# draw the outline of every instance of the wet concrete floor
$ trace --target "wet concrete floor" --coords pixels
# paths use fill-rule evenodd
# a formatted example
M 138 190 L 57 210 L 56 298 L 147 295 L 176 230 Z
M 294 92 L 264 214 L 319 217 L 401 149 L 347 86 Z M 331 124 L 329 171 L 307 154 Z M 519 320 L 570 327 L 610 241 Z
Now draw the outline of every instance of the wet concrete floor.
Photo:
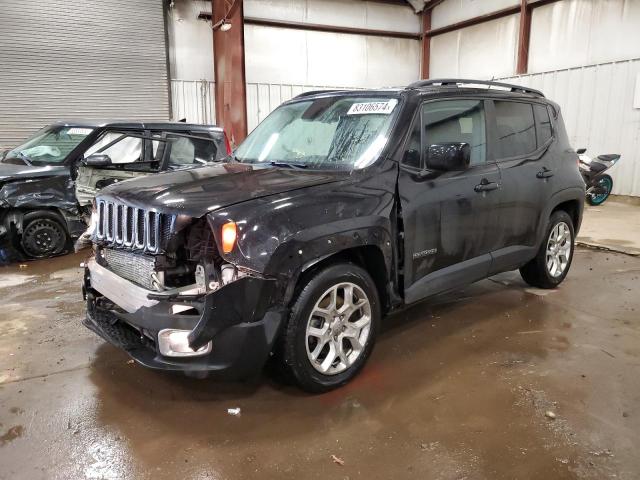
M 370 362 L 355 382 L 340 390 L 320 396 L 309 396 L 266 375 L 246 384 L 223 384 L 154 372 L 128 362 L 128 356 L 103 342 L 80 325 L 81 311 L 79 255 L 0 268 L 0 479 L 150 478 L 219 479 L 231 478 L 504 479 L 640 478 L 640 257 L 578 249 L 570 275 L 560 289 L 550 292 L 527 288 L 516 272 L 503 274 L 455 293 L 430 300 L 388 320 Z M 241 407 L 241 416 L 229 416 L 227 408 Z M 544 415 L 553 411 L 555 420 Z

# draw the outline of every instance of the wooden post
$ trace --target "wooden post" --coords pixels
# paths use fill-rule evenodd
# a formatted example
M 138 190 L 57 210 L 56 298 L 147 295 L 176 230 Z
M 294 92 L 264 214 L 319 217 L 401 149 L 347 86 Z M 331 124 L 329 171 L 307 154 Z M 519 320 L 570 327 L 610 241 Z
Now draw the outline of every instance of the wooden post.
M 212 0 L 212 16 L 214 51 L 214 63 L 216 122 L 219 126 L 223 127 L 233 145 L 240 143 L 247 135 L 246 81 L 245 70 L 244 27 L 243 0 Z M 231 24 L 231 28 L 225 31 L 219 27 L 223 20 Z
M 532 9 L 526 0 L 521 0 L 520 13 L 520 19 L 518 41 L 517 61 L 516 72 L 518 74 L 525 74 L 528 70 L 528 63 L 530 39 L 531 21 L 531 13 Z

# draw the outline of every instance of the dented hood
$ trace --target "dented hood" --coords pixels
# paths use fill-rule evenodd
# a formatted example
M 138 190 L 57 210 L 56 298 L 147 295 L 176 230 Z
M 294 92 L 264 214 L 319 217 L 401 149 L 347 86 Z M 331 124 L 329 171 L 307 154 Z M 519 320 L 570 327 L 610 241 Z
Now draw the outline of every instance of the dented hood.
M 193 217 L 200 217 L 214 210 L 245 201 L 307 187 L 339 181 L 349 176 L 349 172 L 339 171 L 334 172 L 297 170 L 282 168 L 275 168 L 236 163 L 225 163 L 218 165 L 188 170 L 156 174 L 138 179 L 121 182 L 103 189 L 98 196 L 111 198 L 138 207 L 166 213 L 183 214 Z
M 0 183 L 7 181 L 19 180 L 23 180 L 53 176 L 69 176 L 69 169 L 65 166 L 35 166 L 19 165 L 0 162 Z

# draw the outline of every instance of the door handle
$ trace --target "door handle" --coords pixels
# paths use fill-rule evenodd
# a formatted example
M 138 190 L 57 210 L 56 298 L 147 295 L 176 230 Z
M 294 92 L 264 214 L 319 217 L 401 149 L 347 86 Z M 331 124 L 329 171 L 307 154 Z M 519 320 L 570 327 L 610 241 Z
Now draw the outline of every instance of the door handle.
M 490 182 L 486 179 L 482 179 L 481 183 L 475 186 L 474 189 L 475 192 L 484 192 L 498 189 L 499 188 L 499 184 L 495 182 Z
M 546 167 L 543 167 L 543 169 L 541 171 L 537 172 L 536 177 L 540 179 L 548 178 L 553 176 L 554 174 L 554 172 Z

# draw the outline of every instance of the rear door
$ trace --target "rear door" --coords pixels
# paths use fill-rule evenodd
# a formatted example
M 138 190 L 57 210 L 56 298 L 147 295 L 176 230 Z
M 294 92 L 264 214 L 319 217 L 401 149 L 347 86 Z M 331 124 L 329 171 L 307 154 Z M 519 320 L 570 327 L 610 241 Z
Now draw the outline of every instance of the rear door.
M 423 104 L 415 118 L 399 172 L 399 188 L 404 228 L 404 267 L 405 301 L 411 303 L 427 296 L 481 279 L 488 274 L 491 262 L 491 252 L 499 247 L 500 237 L 497 213 L 500 189 L 500 171 L 492 160 L 487 144 L 486 101 L 481 98 L 430 101 Z M 463 171 L 434 171 L 426 169 L 426 154 L 430 144 L 467 143 L 471 148 L 471 165 Z
M 547 220 L 541 217 L 552 191 L 552 184 L 556 166 L 546 153 L 553 137 L 551 123 L 546 105 L 512 100 L 494 100 L 490 106 L 494 122 L 494 149 L 502 180 L 500 212 L 500 221 L 503 238 L 502 248 L 494 253 L 492 272 L 496 272 L 517 267 L 535 255 L 538 228 Z

